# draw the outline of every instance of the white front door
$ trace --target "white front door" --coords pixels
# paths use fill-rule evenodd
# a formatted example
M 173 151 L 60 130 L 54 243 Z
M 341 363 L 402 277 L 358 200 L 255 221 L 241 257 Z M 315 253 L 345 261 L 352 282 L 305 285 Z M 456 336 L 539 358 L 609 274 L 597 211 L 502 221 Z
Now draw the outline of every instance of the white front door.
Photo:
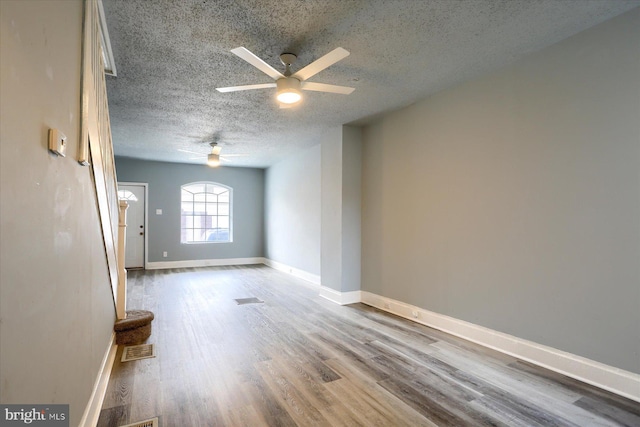
M 144 260 L 145 236 L 146 232 L 145 225 L 145 210 L 146 206 L 145 199 L 145 186 L 140 184 L 119 184 L 118 189 L 119 197 L 126 200 L 129 206 L 127 210 L 126 244 L 125 251 L 125 268 L 144 268 Z

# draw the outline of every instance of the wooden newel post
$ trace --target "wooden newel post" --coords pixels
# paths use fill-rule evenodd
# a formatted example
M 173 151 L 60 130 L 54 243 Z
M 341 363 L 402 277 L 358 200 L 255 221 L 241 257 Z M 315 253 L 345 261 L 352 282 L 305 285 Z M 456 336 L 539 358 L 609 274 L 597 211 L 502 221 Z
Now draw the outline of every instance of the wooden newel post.
M 116 298 L 116 311 L 117 319 L 121 320 L 126 318 L 126 301 L 127 273 L 125 267 L 125 252 L 126 230 L 126 212 L 129 204 L 124 200 L 119 200 L 119 216 L 118 239 L 117 255 L 118 273 L 118 282 Z

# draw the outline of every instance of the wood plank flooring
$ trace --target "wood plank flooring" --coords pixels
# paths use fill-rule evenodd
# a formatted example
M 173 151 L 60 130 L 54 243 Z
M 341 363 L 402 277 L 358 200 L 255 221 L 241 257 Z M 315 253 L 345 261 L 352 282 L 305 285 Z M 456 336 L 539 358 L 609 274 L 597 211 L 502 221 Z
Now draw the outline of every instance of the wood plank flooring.
M 129 271 L 128 307 L 154 311 L 153 333 L 148 342 L 155 343 L 157 357 L 121 363 L 119 347 L 98 426 L 115 427 L 158 416 L 162 427 L 242 426 L 640 426 L 640 404 L 449 335 L 358 303 L 341 307 L 318 296 L 318 290 L 293 277 L 265 266 Z M 235 299 L 258 297 L 263 303 L 238 305 Z

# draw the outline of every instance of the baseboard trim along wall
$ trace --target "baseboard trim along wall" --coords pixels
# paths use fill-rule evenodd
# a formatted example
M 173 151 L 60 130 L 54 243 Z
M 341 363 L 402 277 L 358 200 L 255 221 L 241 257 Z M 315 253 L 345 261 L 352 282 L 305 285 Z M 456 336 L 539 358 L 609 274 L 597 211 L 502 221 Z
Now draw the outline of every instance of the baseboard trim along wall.
M 266 260 L 262 257 L 251 257 L 249 258 L 239 258 L 217 259 L 192 260 L 174 261 L 148 262 L 146 266 L 147 270 L 160 269 L 185 268 L 198 267 L 221 266 L 246 265 L 255 264 L 264 264 Z
M 356 303 L 361 302 L 361 291 L 341 292 L 335 290 L 331 288 L 325 286 L 321 286 L 319 295 L 322 297 L 340 305 L 344 305 Z
M 265 258 L 248 258 L 158 262 L 148 263 L 147 269 L 177 268 L 233 265 L 262 264 L 304 280 L 318 286 L 320 296 L 335 303 L 343 305 L 361 302 L 379 309 L 448 333 L 551 370 L 639 402 L 640 402 L 640 375 L 553 348 L 434 312 L 396 300 L 364 291 L 340 292 L 326 286 L 322 286 L 320 276 Z
M 99 373 L 97 377 L 90 397 L 81 420 L 78 426 L 85 427 L 93 427 L 97 425 L 100 413 L 106 392 L 112 368 L 114 363 L 117 350 L 117 346 L 115 342 L 115 333 L 112 333 L 110 341 L 102 361 Z
M 402 302 L 360 290 L 361 298 L 360 302 L 413 321 L 423 324 L 532 363 L 625 397 L 640 402 L 640 375 L 569 353 L 464 321 L 436 313 Z
M 320 276 L 308 272 L 264 257 L 251 257 L 249 258 L 210 259 L 198 260 L 168 261 L 158 262 L 147 262 L 145 269 L 149 270 L 158 269 L 187 268 L 197 267 L 220 266 L 263 264 L 280 271 L 287 273 L 311 283 L 315 285 L 320 285 Z
M 249 265 L 256 264 L 263 264 L 280 271 L 287 273 L 311 283 L 315 285 L 320 285 L 320 276 L 308 272 L 264 257 L 251 257 L 249 258 L 210 259 L 198 260 L 168 261 L 160 262 L 148 262 L 145 268 L 149 270 L 158 269 L 187 268 L 199 267 L 218 266 Z
M 310 273 L 273 260 L 267 258 L 263 258 L 263 263 L 268 266 L 275 269 L 292 275 L 298 278 L 302 279 L 315 285 L 320 285 L 320 276 L 315 274 Z

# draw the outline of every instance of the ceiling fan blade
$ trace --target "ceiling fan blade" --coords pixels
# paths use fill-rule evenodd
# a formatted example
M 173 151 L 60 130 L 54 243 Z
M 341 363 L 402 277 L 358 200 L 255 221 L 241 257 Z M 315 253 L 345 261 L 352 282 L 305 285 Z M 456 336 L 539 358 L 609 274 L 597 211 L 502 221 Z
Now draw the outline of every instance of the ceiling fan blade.
M 325 92 L 341 94 L 350 94 L 356 89 L 354 88 L 342 86 L 319 83 L 311 82 L 303 82 L 301 87 L 303 90 Z
M 284 75 L 265 62 L 254 54 L 244 47 L 238 47 L 230 51 L 269 76 L 273 79 L 276 80 L 284 77 Z
M 270 88 L 274 88 L 276 87 L 276 83 L 265 83 L 267 84 L 262 84 L 248 85 L 228 87 L 220 88 L 216 88 L 217 91 L 222 92 L 228 92 L 248 90 L 259 89 Z
M 296 72 L 296 73 L 292 76 L 302 81 L 306 80 L 314 75 L 346 57 L 350 54 L 348 51 L 340 47 L 339 47 Z
M 176 150 L 185 153 L 200 155 L 202 156 L 206 156 L 206 154 L 204 154 L 187 150 L 182 149 L 178 149 Z

